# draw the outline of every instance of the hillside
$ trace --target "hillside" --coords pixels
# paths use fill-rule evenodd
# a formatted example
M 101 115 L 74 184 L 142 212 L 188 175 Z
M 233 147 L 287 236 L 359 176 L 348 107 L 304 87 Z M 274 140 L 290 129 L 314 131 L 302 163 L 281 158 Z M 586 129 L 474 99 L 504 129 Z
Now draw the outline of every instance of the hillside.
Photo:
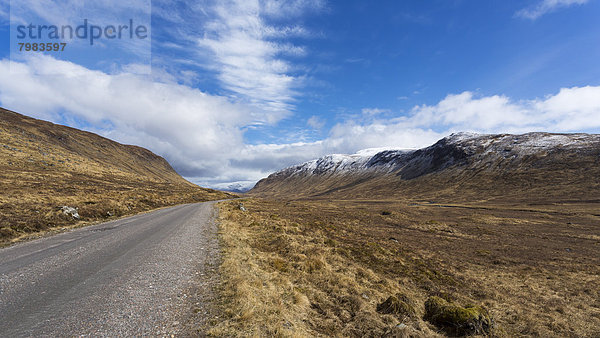
M 0 109 L 0 205 L 0 240 L 4 241 L 35 232 L 44 231 L 57 226 L 71 226 L 134 213 L 175 204 L 228 198 L 232 195 L 217 191 L 201 188 L 187 181 L 177 174 L 165 159 L 141 147 L 120 144 L 95 134 L 31 118 L 8 110 Z M 60 210 L 63 206 L 77 208 L 79 219 Z
M 338 198 L 382 197 L 386 198 L 397 197 L 434 198 L 444 200 L 503 199 L 510 198 L 532 201 L 541 198 L 600 200 L 600 135 L 532 133 L 520 135 L 485 135 L 461 133 L 451 135 L 426 148 L 408 151 L 388 150 L 369 157 L 341 155 L 331 155 L 279 171 L 258 182 L 250 194 L 262 196 L 279 196 L 294 195 L 300 197 L 316 197 L 323 196 Z

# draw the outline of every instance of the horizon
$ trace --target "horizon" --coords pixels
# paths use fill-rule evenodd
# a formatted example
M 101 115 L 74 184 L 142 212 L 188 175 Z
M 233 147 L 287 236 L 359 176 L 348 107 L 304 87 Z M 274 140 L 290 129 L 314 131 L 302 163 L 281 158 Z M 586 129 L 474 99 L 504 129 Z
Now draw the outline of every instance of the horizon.
M 100 134 L 117 142 L 142 146 L 165 158 L 184 178 L 202 186 L 226 190 L 235 185 L 250 186 L 274 171 L 331 154 L 352 154 L 369 149 L 423 148 L 454 132 L 505 133 L 547 132 L 600 134 L 600 21 L 600 0 L 540 0 L 485 3 L 473 1 L 381 2 L 374 4 L 320 0 L 258 1 L 202 1 L 193 3 L 139 0 L 111 8 L 110 12 L 72 0 L 56 0 L 53 8 L 43 8 L 34 0 L 15 1 L 0 0 L 0 106 L 21 114 Z M 17 52 L 12 30 L 25 22 L 35 25 L 78 25 L 86 19 L 106 34 L 91 43 L 69 39 L 66 52 L 30 53 Z M 108 38 L 118 22 L 150 22 L 148 39 L 114 41 Z

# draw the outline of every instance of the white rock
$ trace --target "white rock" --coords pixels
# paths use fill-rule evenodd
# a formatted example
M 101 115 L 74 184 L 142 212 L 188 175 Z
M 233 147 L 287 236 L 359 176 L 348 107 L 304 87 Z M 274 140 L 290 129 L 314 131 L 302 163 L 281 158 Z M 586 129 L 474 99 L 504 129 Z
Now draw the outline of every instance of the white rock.
M 67 206 L 62 206 L 61 209 L 64 215 L 69 215 L 75 219 L 80 219 L 80 215 L 78 213 L 78 209 L 76 208 L 71 207 Z

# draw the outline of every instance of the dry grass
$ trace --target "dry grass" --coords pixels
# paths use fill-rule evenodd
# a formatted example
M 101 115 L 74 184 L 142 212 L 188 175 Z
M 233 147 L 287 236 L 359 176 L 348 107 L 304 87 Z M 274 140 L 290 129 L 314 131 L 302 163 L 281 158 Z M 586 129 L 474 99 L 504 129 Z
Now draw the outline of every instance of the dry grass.
M 244 202 L 247 212 L 240 211 L 236 201 L 221 203 L 221 231 L 224 249 L 222 303 L 225 319 L 214 326 L 210 333 L 219 336 L 431 336 L 451 334 L 424 320 L 425 303 L 431 296 L 439 296 L 461 306 L 483 307 L 493 318 L 495 326 L 490 332 L 491 336 L 595 337 L 600 334 L 600 249 L 597 209 L 596 204 L 539 205 L 534 208 L 500 204 L 472 205 L 438 205 L 410 200 L 325 200 L 279 201 L 251 199 Z M 406 300 L 395 313 L 376 308 L 391 296 Z
M 366 332 L 379 336 L 389 334 L 423 336 L 412 328 L 400 329 L 395 326 L 403 322 L 430 334 L 434 334 L 418 318 L 422 313 L 406 314 L 401 317 L 391 314 L 380 314 L 375 311 L 378 304 L 390 295 L 399 293 L 414 294 L 414 290 L 400 286 L 396 281 L 380 276 L 367 266 L 349 259 L 351 253 L 327 236 L 327 231 L 298 223 L 259 207 L 266 207 L 255 200 L 245 202 L 250 211 L 240 212 L 236 201 L 221 203 L 221 234 L 224 246 L 224 260 L 221 271 L 225 281 L 222 289 L 224 313 L 227 319 L 214 327 L 209 333 L 218 336 L 359 336 Z
M 262 335 L 279 336 L 288 336 L 293 332 L 300 334 L 308 334 L 303 321 L 303 314 L 307 311 L 309 304 L 305 295 L 299 290 L 286 278 L 278 273 L 287 269 L 287 262 L 274 254 L 263 253 L 254 248 L 255 234 L 250 227 L 241 224 L 240 214 L 234 211 L 234 203 L 229 203 L 226 208 L 222 208 L 220 214 L 221 229 L 220 233 L 224 247 L 224 258 L 221 268 L 221 274 L 225 277 L 221 292 L 223 313 L 227 318 L 209 331 L 209 335 L 224 336 L 235 336 L 239 335 L 254 336 Z

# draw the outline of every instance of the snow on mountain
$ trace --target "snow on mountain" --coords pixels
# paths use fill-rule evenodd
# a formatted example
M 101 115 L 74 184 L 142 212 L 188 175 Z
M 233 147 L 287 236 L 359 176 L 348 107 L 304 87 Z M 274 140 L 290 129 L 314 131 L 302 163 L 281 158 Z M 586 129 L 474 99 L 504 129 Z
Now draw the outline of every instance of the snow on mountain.
M 238 193 L 244 193 L 250 190 L 254 186 L 256 182 L 254 181 L 240 181 L 236 182 L 216 184 L 215 184 L 210 187 L 223 191 Z
M 255 195 L 284 197 L 291 196 L 310 196 L 344 198 L 352 197 L 371 198 L 378 196 L 387 198 L 409 196 L 434 196 L 441 198 L 453 199 L 455 194 L 477 199 L 486 196 L 490 198 L 512 196 L 517 199 L 535 200 L 540 196 L 551 196 L 557 200 L 578 200 L 583 198 L 594 201 L 600 190 L 600 135 L 576 134 L 527 133 L 522 135 L 458 133 L 445 137 L 431 146 L 416 150 L 390 150 L 361 152 L 353 155 L 330 155 L 279 171 L 259 181 L 249 193 Z
M 281 170 L 270 176 L 277 177 L 308 175 L 339 175 L 349 173 L 374 172 L 389 172 L 400 170 L 401 177 L 408 178 L 418 177 L 429 172 L 440 170 L 469 159 L 473 161 L 484 160 L 489 162 L 507 159 L 516 159 L 535 154 L 543 155 L 549 151 L 555 151 L 567 149 L 574 150 L 588 148 L 594 145 L 600 146 L 600 135 L 580 134 L 554 134 L 537 132 L 519 135 L 497 134 L 456 133 L 442 139 L 432 146 L 416 150 L 392 150 L 370 149 L 351 155 L 335 154 L 329 155 Z
M 372 151 L 362 151 L 354 155 L 337 154 L 327 155 L 323 157 L 281 170 L 277 173 L 282 173 L 294 175 L 308 175 L 335 174 L 342 174 L 350 172 L 363 171 L 371 169 L 379 169 L 385 165 L 372 160 L 382 154 L 389 154 L 386 156 L 398 156 L 404 153 L 410 152 L 413 150 L 386 150 L 384 151 L 376 152 L 374 156 Z

